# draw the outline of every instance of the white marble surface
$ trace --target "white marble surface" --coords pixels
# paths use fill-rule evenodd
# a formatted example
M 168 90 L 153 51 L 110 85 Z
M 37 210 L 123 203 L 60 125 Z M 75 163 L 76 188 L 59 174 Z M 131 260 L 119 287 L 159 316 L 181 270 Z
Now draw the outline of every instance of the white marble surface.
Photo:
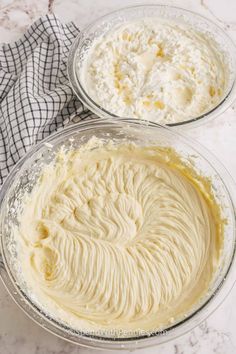
M 101 0 L 14 0 L 0 0 L 0 42 L 6 42 L 17 39 L 20 35 L 35 19 L 49 11 L 55 12 L 62 21 L 75 21 L 81 28 L 95 18 L 120 7 L 135 4 L 140 4 L 140 1 Z M 1 283 L 0 284 L 0 354 L 55 354 L 96 353 L 96 351 L 77 347 L 55 337 L 42 329 L 34 323 L 14 304 Z M 180 338 L 159 347 L 139 351 L 140 354 L 221 354 L 236 354 L 236 308 L 235 304 L 236 294 L 236 286 L 231 293 L 220 307 L 209 319 L 194 330 Z M 188 133 L 211 150 L 225 165 L 236 181 L 236 105 L 213 122 L 208 125 L 194 129 Z M 183 7 L 200 13 L 215 21 L 221 26 L 236 40 L 236 0 L 174 0 L 164 2 L 174 5 Z M 142 0 L 142 4 L 151 2 Z

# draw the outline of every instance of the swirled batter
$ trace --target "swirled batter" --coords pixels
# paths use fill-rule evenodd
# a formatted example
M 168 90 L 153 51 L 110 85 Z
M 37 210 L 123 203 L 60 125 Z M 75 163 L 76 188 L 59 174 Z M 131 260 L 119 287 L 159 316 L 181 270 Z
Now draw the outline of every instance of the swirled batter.
M 78 329 L 115 329 L 134 330 L 138 329 L 151 330 L 166 326 L 191 310 L 207 290 L 218 261 L 222 229 L 218 208 L 205 181 L 192 174 L 171 149 L 152 147 L 140 147 L 129 144 L 114 145 L 109 143 L 90 150 L 85 148 L 67 152 L 60 152 L 54 164 L 45 167 L 39 182 L 25 203 L 16 237 L 22 241 L 20 254 L 23 273 L 26 282 L 40 302 L 45 311 L 55 317 Z
M 92 99 L 109 112 L 122 117 L 132 117 L 151 120 L 163 124 L 176 123 L 198 117 L 212 109 L 220 103 L 226 91 L 228 77 L 226 61 L 223 54 L 214 41 L 206 35 L 184 24 L 163 20 L 159 18 L 147 18 L 142 20 L 129 22 L 114 28 L 96 40 L 88 51 L 81 77 L 85 89 Z

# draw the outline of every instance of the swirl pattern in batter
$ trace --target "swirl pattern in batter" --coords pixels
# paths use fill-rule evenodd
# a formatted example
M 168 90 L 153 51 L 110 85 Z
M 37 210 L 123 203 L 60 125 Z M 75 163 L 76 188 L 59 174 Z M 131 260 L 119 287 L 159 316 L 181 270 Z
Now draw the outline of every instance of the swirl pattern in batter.
M 222 228 L 218 213 L 219 211 L 209 191 L 204 190 L 179 162 L 175 164 L 170 158 L 171 150 L 152 147 L 140 147 L 129 144 L 108 144 L 93 150 L 77 150 L 58 154 L 56 163 L 46 167 L 39 182 L 26 202 L 20 220 L 20 226 L 16 236 L 21 240 L 21 261 L 24 278 L 46 312 L 76 328 L 94 329 L 98 328 L 135 330 L 139 328 L 146 330 L 158 329 L 169 324 L 188 312 L 207 290 L 218 261 Z

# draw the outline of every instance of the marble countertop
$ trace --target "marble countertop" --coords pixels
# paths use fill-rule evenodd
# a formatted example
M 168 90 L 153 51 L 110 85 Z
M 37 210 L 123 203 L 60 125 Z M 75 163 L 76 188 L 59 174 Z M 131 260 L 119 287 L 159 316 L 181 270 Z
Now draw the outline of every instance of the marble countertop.
M 143 3 L 150 3 L 150 1 L 133 1 L 127 0 L 122 4 L 120 0 L 39 0 L 0 0 L 0 42 L 8 42 L 17 39 L 32 22 L 40 16 L 48 12 L 55 12 L 63 22 L 74 20 L 80 29 L 97 17 L 122 6 Z M 0 354 L 55 354 L 96 353 L 96 351 L 75 346 L 56 337 L 42 329 L 28 318 L 14 303 L 0 281 Z M 236 354 L 236 308 L 235 304 L 236 294 L 236 287 L 234 287 L 230 294 L 221 306 L 206 321 L 189 333 L 164 345 L 154 348 L 139 351 L 140 354 L 193 354 Z M 187 132 L 214 153 L 224 164 L 236 181 L 236 104 L 213 122 Z M 228 32 L 236 42 L 236 0 L 173 0 L 164 2 L 195 11 L 213 20 Z

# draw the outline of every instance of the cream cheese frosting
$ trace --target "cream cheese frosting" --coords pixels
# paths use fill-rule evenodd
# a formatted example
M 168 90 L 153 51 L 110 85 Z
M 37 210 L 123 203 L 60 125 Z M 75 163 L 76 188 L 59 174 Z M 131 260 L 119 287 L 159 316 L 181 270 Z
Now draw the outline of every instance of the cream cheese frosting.
M 19 218 L 20 224 L 15 236 L 20 243 L 19 258 L 24 279 L 31 292 L 38 300 L 45 312 L 74 328 L 86 330 L 102 329 L 141 330 L 149 331 L 167 326 L 181 316 L 186 315 L 206 292 L 218 263 L 219 253 L 222 235 L 222 224 L 220 220 L 218 207 L 211 193 L 207 182 L 191 172 L 181 161 L 173 150 L 151 146 L 143 147 L 125 143 L 117 145 L 110 143 L 99 143 L 97 147 L 91 150 L 85 147 L 75 150 L 58 152 L 54 163 L 45 167 L 39 181 L 25 201 L 22 213 Z
M 219 104 L 225 93 L 227 81 L 227 67 L 224 56 L 215 42 L 204 34 L 200 33 L 184 24 L 161 20 L 160 18 L 152 18 L 128 23 L 117 27 L 95 41 L 87 53 L 81 76 L 82 83 L 89 96 L 104 109 L 119 116 L 147 119 L 163 124 L 170 124 L 195 118 L 209 111 Z

